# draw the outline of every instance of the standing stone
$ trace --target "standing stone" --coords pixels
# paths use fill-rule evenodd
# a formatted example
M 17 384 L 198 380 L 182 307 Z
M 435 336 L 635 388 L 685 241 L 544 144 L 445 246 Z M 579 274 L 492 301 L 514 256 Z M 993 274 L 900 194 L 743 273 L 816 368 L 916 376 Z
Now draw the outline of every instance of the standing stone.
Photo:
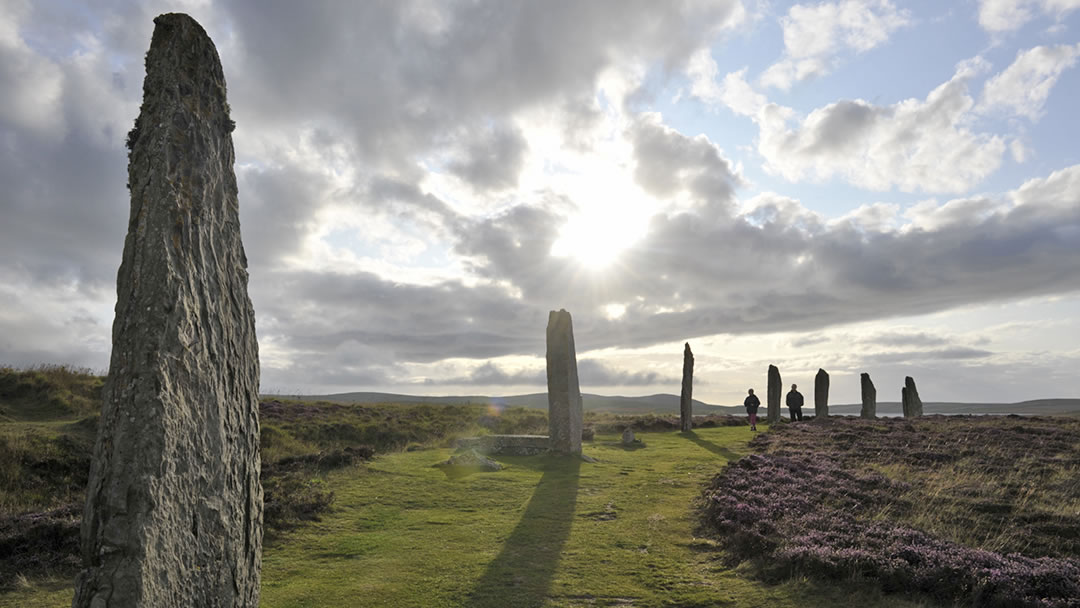
M 83 569 L 76 578 L 74 608 L 122 608 L 140 606 L 256 607 L 259 603 L 262 536 L 258 403 L 259 367 L 254 314 L 247 292 L 246 260 L 241 240 L 230 120 L 223 71 L 214 45 L 198 22 L 182 13 L 159 15 L 148 54 L 140 114 L 128 139 L 131 212 L 118 279 L 111 360 L 91 467 L 81 531 Z
M 912 377 L 909 376 L 905 378 L 905 385 L 902 390 L 902 407 L 904 417 L 918 417 L 923 415 L 923 404 L 918 394 L 916 386 Z
M 635 441 L 635 435 L 633 431 L 630 427 L 624 429 L 622 434 L 621 441 L 623 445 L 632 445 Z
M 828 397 L 830 382 L 829 374 L 820 367 L 815 377 L 815 417 L 823 419 L 828 417 Z
M 779 422 L 780 418 L 780 401 L 782 386 L 781 376 L 776 366 L 770 365 L 768 369 L 767 398 L 767 421 L 771 424 Z
M 546 351 L 549 410 L 549 434 L 550 448 L 553 452 L 568 454 L 581 454 L 583 419 L 582 403 L 577 370 L 571 315 L 566 310 L 550 311 L 547 328 Z
M 862 408 L 860 414 L 861 418 L 868 419 L 872 419 L 876 418 L 876 390 L 868 373 L 861 373 L 861 386 Z
M 682 431 L 692 431 L 692 387 L 694 360 L 692 352 L 688 343 L 686 343 L 684 349 L 684 358 L 682 388 L 680 400 L 680 422 Z

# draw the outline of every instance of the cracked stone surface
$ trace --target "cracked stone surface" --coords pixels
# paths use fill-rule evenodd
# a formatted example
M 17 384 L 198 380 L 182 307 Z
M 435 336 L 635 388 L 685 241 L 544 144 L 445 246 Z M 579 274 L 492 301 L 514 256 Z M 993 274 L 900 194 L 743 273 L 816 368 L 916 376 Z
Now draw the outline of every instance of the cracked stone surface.
M 185 14 L 167 14 L 157 17 L 148 55 L 140 114 L 129 137 L 130 220 L 118 277 L 112 354 L 90 474 L 81 532 L 83 569 L 76 579 L 74 608 L 115 608 L 139 606 L 257 607 L 259 600 L 262 534 L 258 407 L 259 369 L 254 313 L 247 291 L 248 271 L 241 239 L 230 119 L 223 71 L 215 47 L 201 26 Z
M 770 365 L 768 369 L 767 386 L 767 422 L 772 423 L 779 422 L 781 414 L 780 409 L 780 403 L 782 387 L 782 380 L 778 368 L 774 365 Z
M 692 401 L 693 370 L 694 366 L 694 356 L 688 343 L 686 343 L 684 349 L 684 356 L 682 386 L 680 401 L 680 427 L 682 431 L 690 431 L 692 427 L 693 408 Z
M 828 417 L 828 398 L 830 383 L 830 378 L 828 373 L 820 367 L 815 377 L 815 417 L 823 418 Z
M 583 409 L 578 376 L 571 315 L 565 309 L 557 311 L 550 311 L 547 328 L 546 345 L 547 378 L 548 384 L 550 449 L 554 452 L 566 454 L 582 454 Z
M 862 404 L 860 416 L 865 419 L 872 419 L 876 418 L 876 389 L 870 377 L 869 373 L 861 373 L 861 394 Z
M 905 377 L 905 385 L 902 389 L 902 409 L 904 417 L 918 417 L 923 415 L 923 404 L 918 393 L 915 382 L 911 376 Z

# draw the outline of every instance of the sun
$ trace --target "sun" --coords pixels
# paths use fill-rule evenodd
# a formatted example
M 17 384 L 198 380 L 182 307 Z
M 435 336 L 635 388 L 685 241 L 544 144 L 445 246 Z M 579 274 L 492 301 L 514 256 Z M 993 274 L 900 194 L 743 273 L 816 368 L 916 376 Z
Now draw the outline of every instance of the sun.
M 559 237 L 552 245 L 551 254 L 558 257 L 569 257 L 587 269 L 597 271 L 609 268 L 629 246 L 640 237 L 640 230 L 625 218 L 621 218 L 616 214 L 593 212 L 571 218 L 561 232 Z

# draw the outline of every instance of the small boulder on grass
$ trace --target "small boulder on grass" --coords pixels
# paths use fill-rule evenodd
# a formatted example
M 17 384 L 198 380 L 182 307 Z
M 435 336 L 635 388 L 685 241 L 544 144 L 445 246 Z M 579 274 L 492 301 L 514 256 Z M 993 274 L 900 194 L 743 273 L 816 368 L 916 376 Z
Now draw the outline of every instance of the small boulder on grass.
M 472 469 L 483 471 L 497 471 L 503 468 L 501 464 L 483 455 L 475 449 L 469 449 L 452 456 L 442 465 L 447 466 Z

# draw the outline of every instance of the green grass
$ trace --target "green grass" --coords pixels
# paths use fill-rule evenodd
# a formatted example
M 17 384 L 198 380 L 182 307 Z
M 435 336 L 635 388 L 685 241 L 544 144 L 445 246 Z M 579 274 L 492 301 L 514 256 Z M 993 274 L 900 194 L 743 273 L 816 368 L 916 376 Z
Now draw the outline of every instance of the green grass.
M 770 587 L 724 565 L 711 542 L 695 536 L 693 504 L 703 485 L 726 461 L 746 454 L 747 428 L 727 427 L 681 433 L 638 433 L 643 445 L 624 448 L 614 435 L 601 435 L 584 449 L 597 463 L 550 457 L 498 457 L 506 469 L 452 479 L 433 465 L 448 458 L 452 450 L 441 448 L 392 453 L 369 463 L 330 473 L 326 480 L 337 496 L 333 512 L 282 536 L 264 549 L 262 603 L 266 607 L 365 606 L 421 607 L 638 606 L 917 606 L 900 598 L 883 597 L 870 591 L 825 586 L 798 579 Z M 41 580 L 0 596 L 0 608 L 62 606 L 70 604 L 70 585 Z
M 72 420 L 97 414 L 100 410 L 101 393 L 105 377 L 92 374 L 90 370 L 63 365 L 41 365 L 25 369 L 0 366 L 0 422 L 11 421 L 39 421 L 63 419 Z

